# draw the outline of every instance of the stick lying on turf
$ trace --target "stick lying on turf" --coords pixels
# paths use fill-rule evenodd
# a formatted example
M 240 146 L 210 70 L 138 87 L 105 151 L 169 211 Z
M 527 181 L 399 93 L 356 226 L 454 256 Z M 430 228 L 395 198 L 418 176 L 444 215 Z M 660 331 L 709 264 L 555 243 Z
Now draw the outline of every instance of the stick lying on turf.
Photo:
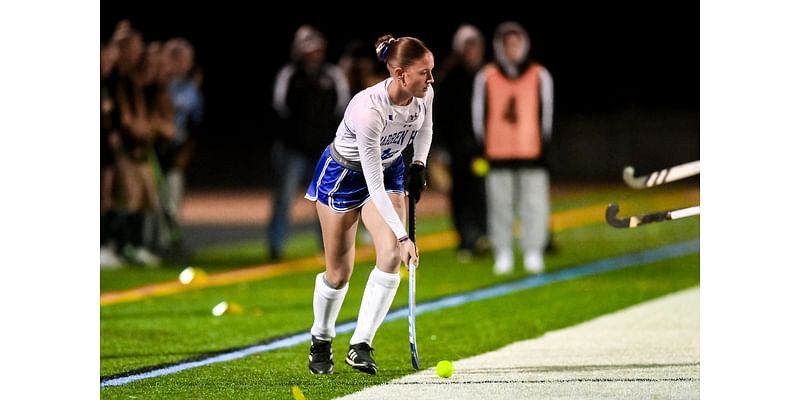
M 611 203 L 606 210 L 606 220 L 608 224 L 616 228 L 634 228 L 640 225 L 656 222 L 679 219 L 700 214 L 700 207 L 696 206 L 680 209 L 664 211 L 637 216 L 632 216 L 621 219 L 617 218 L 619 207 L 616 203 Z
M 416 280 L 415 276 L 416 266 L 410 262 L 408 266 L 409 272 L 409 290 L 408 309 L 409 331 L 409 336 L 411 356 L 411 364 L 414 369 L 419 369 L 419 360 L 417 350 L 415 319 L 415 302 Z M 416 230 L 415 200 L 409 196 L 408 218 L 409 222 L 409 239 L 416 244 L 415 230 Z
M 623 171 L 623 180 L 631 187 L 638 189 L 647 188 L 686 178 L 696 175 L 700 173 L 700 160 L 691 162 L 675 166 L 638 177 L 634 177 L 634 168 L 630 166 L 625 167 Z

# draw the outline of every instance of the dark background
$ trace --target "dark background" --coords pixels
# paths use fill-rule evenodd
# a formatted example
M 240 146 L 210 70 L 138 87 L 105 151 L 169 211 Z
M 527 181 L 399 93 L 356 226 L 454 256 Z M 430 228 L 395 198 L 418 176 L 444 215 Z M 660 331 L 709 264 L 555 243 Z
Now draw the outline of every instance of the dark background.
M 531 56 L 546 66 L 553 76 L 555 91 L 555 124 L 552 153 L 552 175 L 554 180 L 582 181 L 595 180 L 619 181 L 623 166 L 632 165 L 643 172 L 699 158 L 699 9 L 692 3 L 624 5 L 591 5 L 562 2 L 558 6 L 526 3 L 527 13 L 515 8 L 488 10 L 458 7 L 446 15 L 429 12 L 430 3 L 376 3 L 368 9 L 343 4 L 337 9 L 322 9 L 313 4 L 287 5 L 284 12 L 257 11 L 270 9 L 268 4 L 221 2 L 200 6 L 190 3 L 103 3 L 101 7 L 101 40 L 108 40 L 118 20 L 126 18 L 143 33 L 145 41 L 160 40 L 183 35 L 195 45 L 198 63 L 205 71 L 206 129 L 200 139 L 188 176 L 188 187 L 266 187 L 269 183 L 269 153 L 274 115 L 269 108 L 271 84 L 278 69 L 288 60 L 290 43 L 297 26 L 309 22 L 328 37 L 328 60 L 336 62 L 345 44 L 355 38 L 370 42 L 385 33 L 420 37 L 433 51 L 439 66 L 450 52 L 452 35 L 462 22 L 474 23 L 489 39 L 498 23 L 514 19 L 527 27 L 532 41 Z M 491 46 L 487 47 L 487 59 L 492 59 Z

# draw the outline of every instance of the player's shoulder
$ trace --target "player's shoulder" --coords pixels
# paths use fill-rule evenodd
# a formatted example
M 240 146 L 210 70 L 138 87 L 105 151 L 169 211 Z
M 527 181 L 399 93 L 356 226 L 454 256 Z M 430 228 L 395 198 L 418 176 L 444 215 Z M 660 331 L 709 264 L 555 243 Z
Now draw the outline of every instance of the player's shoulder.
M 386 81 L 382 81 L 374 85 L 366 88 L 359 92 L 353 97 L 353 101 L 360 105 L 381 108 L 389 107 L 388 95 L 386 89 Z

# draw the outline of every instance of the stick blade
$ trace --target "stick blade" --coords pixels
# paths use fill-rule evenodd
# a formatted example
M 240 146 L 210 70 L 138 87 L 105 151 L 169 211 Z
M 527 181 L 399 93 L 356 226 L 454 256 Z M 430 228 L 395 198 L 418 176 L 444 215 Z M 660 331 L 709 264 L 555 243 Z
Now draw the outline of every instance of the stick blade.
M 630 228 L 630 218 L 619 219 L 617 216 L 619 212 L 619 207 L 617 203 L 610 203 L 606 210 L 605 216 L 607 224 L 613 227 L 618 228 Z
M 638 178 L 635 177 L 635 171 L 634 167 L 630 166 L 626 166 L 623 170 L 623 180 L 629 187 L 637 189 L 642 189 L 646 187 L 646 180 L 647 176 L 645 176 Z
M 610 225 L 616 228 L 633 228 L 647 224 L 661 222 L 683 218 L 700 214 L 700 207 L 696 206 L 680 209 L 661 211 L 640 215 L 635 215 L 620 219 L 617 215 L 619 211 L 619 206 L 615 203 L 611 203 L 606 210 L 606 222 Z

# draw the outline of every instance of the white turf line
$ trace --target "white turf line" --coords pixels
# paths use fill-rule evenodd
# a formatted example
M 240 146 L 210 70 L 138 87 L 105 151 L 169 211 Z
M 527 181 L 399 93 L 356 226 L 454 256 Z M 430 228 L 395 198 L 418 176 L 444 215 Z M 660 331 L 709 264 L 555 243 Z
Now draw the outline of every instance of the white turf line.
M 540 398 L 691 399 L 700 397 L 699 350 L 699 288 L 693 288 L 659 298 L 561 330 L 550 332 L 539 338 L 514 343 L 498 350 L 454 362 L 455 374 L 449 379 L 438 378 L 432 368 L 344 397 L 344 399 L 399 399 L 420 398 L 431 399 Z M 424 358 L 424 347 L 419 354 Z

